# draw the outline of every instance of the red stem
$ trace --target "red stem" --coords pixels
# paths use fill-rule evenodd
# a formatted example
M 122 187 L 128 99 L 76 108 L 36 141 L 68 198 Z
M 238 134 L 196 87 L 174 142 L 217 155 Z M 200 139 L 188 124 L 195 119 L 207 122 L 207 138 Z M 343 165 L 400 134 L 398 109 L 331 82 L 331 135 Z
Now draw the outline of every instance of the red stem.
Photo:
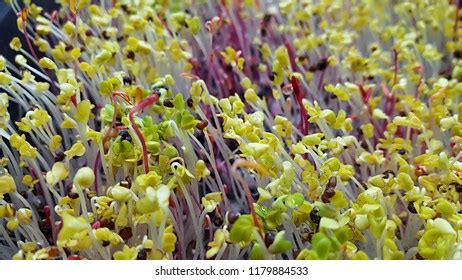
M 284 46 L 286 47 L 288 54 L 290 63 L 292 67 L 293 71 L 298 71 L 299 69 L 298 65 L 296 63 L 296 55 L 294 50 L 292 46 L 289 42 L 289 41 L 285 36 L 284 41 Z
M 35 51 L 32 46 L 32 45 L 28 36 L 27 29 L 27 22 L 28 12 L 27 8 L 24 8 L 24 9 L 16 15 L 21 16 L 22 22 L 22 32 L 24 36 L 26 43 L 28 46 L 29 50 L 36 61 L 38 62 L 38 57 L 35 52 Z
M 113 91 L 111 98 L 114 104 L 115 102 L 115 97 L 120 97 L 126 101 L 127 103 L 132 104 L 132 103 L 129 96 L 124 92 L 119 91 L 115 91 L 114 93 Z
M 386 101 L 385 99 L 384 113 L 390 117 L 390 119 L 393 113 L 396 101 L 396 99 L 393 90 L 390 92 L 386 85 L 382 83 L 381 88 L 385 97 Z M 388 120 L 384 120 L 384 122 L 382 126 L 381 135 L 383 136 L 386 129 L 386 125 L 388 124 Z
M 300 108 L 300 112 L 301 116 L 300 125 L 302 132 L 303 135 L 307 135 L 309 132 L 309 125 L 307 113 L 305 108 L 303 104 L 302 95 L 299 82 L 297 78 L 294 76 L 292 76 L 291 81 L 292 86 L 296 99 L 297 102 Z
M 357 84 L 358 87 L 362 97 L 364 104 L 368 107 L 369 111 L 370 113 L 371 111 L 368 102 L 372 93 L 372 88 L 370 88 L 366 91 L 363 86 L 362 84 Z
M 132 108 L 129 114 L 129 119 L 132 126 L 135 132 L 135 133 L 139 139 L 142 147 L 143 157 L 143 162 L 146 175 L 149 171 L 149 167 L 147 149 L 145 141 L 143 136 L 139 128 L 135 122 L 134 117 L 145 108 L 150 106 L 155 103 L 159 99 L 159 95 L 155 92 L 154 94 L 148 97 Z
M 171 30 L 168 25 L 161 16 L 162 15 L 158 12 L 156 13 L 158 20 L 159 18 L 159 20 L 169 33 L 170 36 L 173 36 L 173 32 Z
M 254 201 L 251 195 L 250 190 L 247 184 L 243 184 L 244 189 L 247 202 L 249 206 L 249 209 L 251 213 L 254 224 L 260 231 L 261 236 L 264 237 L 264 233 L 261 226 L 256 213 L 254 205 Z
M 23 32 L 26 42 L 31 53 L 34 58 L 35 58 L 37 62 L 39 61 L 38 56 L 37 56 L 33 47 L 27 33 L 26 28 L 27 27 L 23 26 Z

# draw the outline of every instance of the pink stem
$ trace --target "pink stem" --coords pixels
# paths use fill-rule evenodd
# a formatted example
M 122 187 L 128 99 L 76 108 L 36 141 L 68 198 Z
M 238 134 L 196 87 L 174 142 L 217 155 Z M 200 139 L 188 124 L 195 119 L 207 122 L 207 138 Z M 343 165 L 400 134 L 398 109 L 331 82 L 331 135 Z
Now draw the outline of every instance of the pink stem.
M 31 42 L 28 35 L 26 29 L 25 24 L 24 22 L 23 31 L 23 32 L 26 42 L 31 53 L 38 63 L 39 60 L 37 54 L 36 54 Z
M 309 124 L 306 109 L 305 109 L 303 104 L 302 95 L 298 79 L 294 76 L 292 76 L 291 81 L 291 82 L 296 99 L 298 104 L 300 108 L 300 112 L 301 116 L 300 124 L 302 131 L 302 135 L 307 135 L 309 132 Z
M 132 104 L 132 103 L 129 96 L 124 92 L 118 91 L 114 91 L 112 94 L 111 98 L 114 104 L 115 102 L 115 97 L 118 97 L 116 96 L 123 98 L 127 103 Z
M 159 95 L 155 93 L 142 101 L 133 108 L 131 110 L 129 114 L 129 119 L 132 126 L 135 132 L 135 133 L 139 139 L 142 147 L 143 157 L 143 161 L 145 172 L 146 173 L 150 172 L 149 171 L 149 167 L 147 149 L 145 141 L 143 136 L 139 128 L 135 122 L 134 117 L 145 108 L 150 106 L 155 103 L 159 99 Z
M 396 85 L 397 81 L 398 67 L 398 53 L 396 49 L 393 49 L 394 69 L 394 81 L 393 85 Z
M 396 103 L 396 99 L 393 92 L 388 89 L 385 84 L 381 83 L 381 88 L 384 94 L 386 100 L 385 101 L 385 105 L 384 110 L 385 114 L 391 117 L 393 113 L 395 104 Z M 386 130 L 386 126 L 388 123 L 387 119 L 386 121 L 385 119 L 384 122 L 382 126 L 381 135 L 384 135 L 384 131 Z M 397 66 L 395 69 L 396 73 L 397 71 Z
M 298 71 L 299 69 L 298 65 L 296 63 L 296 55 L 294 50 L 292 46 L 287 38 L 284 38 L 284 44 L 287 50 L 289 58 L 290 63 L 294 71 Z

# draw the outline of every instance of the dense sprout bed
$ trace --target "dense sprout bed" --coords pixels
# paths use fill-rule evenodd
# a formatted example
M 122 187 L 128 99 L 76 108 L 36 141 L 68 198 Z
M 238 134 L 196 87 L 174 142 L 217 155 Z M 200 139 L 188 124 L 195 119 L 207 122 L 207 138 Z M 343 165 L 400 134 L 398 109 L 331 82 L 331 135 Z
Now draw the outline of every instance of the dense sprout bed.
M 462 82 L 462 33 L 456 1 L 295 0 L 291 1 L 236 0 L 209 1 L 149 0 L 60 0 L 61 10 L 46 12 L 31 1 L 7 1 L 17 13 L 18 36 L 8 44 L 18 53 L 12 62 L 0 56 L 0 259 L 458 259 L 462 258 L 462 207 L 460 201 L 462 189 Z

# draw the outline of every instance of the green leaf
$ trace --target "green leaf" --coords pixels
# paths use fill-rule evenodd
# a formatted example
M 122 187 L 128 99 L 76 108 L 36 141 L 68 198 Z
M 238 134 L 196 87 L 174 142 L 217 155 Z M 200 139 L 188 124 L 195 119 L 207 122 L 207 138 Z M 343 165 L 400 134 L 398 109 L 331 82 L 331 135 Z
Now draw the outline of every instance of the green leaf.
M 412 178 L 406 173 L 402 172 L 398 174 L 397 178 L 397 182 L 401 189 L 405 190 L 406 191 L 410 191 L 414 186 L 414 184 Z
M 264 257 L 263 250 L 261 245 L 257 243 L 255 243 L 250 252 L 250 259 L 253 260 L 262 260 L 266 259 Z
M 144 116 L 142 120 L 144 128 L 145 127 L 149 127 L 153 126 L 153 121 L 152 117 L 148 116 Z
M 181 119 L 181 125 L 180 123 L 181 128 L 185 129 L 189 129 L 194 127 L 194 126 L 199 122 L 195 120 L 195 119 L 189 112 L 185 111 L 182 116 Z
M 317 202 L 314 202 L 313 206 L 318 208 L 319 209 L 319 213 L 318 213 L 320 217 L 324 217 L 335 218 L 337 213 L 335 209 L 324 203 L 319 201 L 315 201 Z
M 182 95 L 181 94 L 177 94 L 174 99 L 172 103 L 173 103 L 174 107 L 178 110 L 183 110 L 185 107 L 185 103 Z
M 336 220 L 330 218 L 324 217 L 323 217 L 320 222 L 320 229 L 323 230 L 337 230 L 340 226 Z
M 266 225 L 268 228 L 269 229 L 275 229 L 282 224 L 282 219 L 280 210 L 276 209 L 273 209 L 267 216 L 265 220 L 266 224 Z
M 297 193 L 290 195 L 285 199 L 285 203 L 288 207 L 293 208 L 299 207 L 304 201 L 304 196 L 300 193 Z
M 273 209 L 281 211 L 286 211 L 287 209 L 287 208 L 284 203 L 285 199 L 286 199 L 287 195 L 282 195 L 275 200 L 272 205 Z
M 172 145 L 165 141 L 162 141 L 162 143 L 164 146 L 161 153 L 164 155 L 169 156 L 167 157 L 172 158 L 178 156 L 178 150 Z
M 281 231 L 276 234 L 274 242 L 273 242 L 269 248 L 269 251 L 274 254 L 278 254 L 286 252 L 292 249 L 292 243 L 289 241 L 284 239 L 284 237 L 285 231 Z
M 148 141 L 146 142 L 147 148 L 147 149 L 150 153 L 157 154 L 159 153 L 160 149 L 160 143 L 156 141 Z
M 236 243 L 243 242 L 247 242 L 251 241 L 252 238 L 254 225 L 253 222 L 251 215 L 247 214 L 248 215 L 241 215 L 233 225 L 230 232 L 230 238 L 232 242 Z
M 313 236 L 312 241 L 313 250 L 316 252 L 320 259 L 327 259 L 329 253 L 331 249 L 331 242 L 328 237 L 323 234 L 318 232 Z
M 191 32 L 195 35 L 199 33 L 201 27 L 200 23 L 201 24 L 199 17 L 195 16 L 190 19 L 186 19 L 187 24 Z
M 258 216 L 262 217 L 264 219 L 268 216 L 270 209 L 266 207 L 255 203 L 254 205 L 255 209 L 255 213 L 256 212 Z
M 342 244 L 344 244 L 348 239 L 348 228 L 345 226 L 344 226 L 340 228 L 335 232 L 335 235 L 338 241 Z
M 376 239 L 379 239 L 381 236 L 385 228 L 387 219 L 386 217 L 377 217 L 379 218 L 371 217 L 369 219 L 370 225 L 370 229 L 373 235 Z
M 358 251 L 353 257 L 353 260 L 369 260 L 369 259 L 366 253 L 362 251 Z
M 114 108 L 112 105 L 108 104 L 107 103 L 101 111 L 101 118 L 103 121 L 103 123 L 108 124 L 112 122 L 112 120 L 114 112 Z
M 271 193 L 268 191 L 260 187 L 258 187 L 259 198 L 257 202 L 258 203 L 260 203 L 271 199 L 272 197 Z

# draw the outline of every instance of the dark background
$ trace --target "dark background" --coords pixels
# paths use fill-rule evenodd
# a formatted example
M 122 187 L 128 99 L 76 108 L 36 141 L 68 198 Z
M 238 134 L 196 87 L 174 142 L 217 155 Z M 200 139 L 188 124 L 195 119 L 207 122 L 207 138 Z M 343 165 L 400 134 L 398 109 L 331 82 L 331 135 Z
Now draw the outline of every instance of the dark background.
M 14 59 L 14 53 L 9 47 L 9 43 L 14 36 L 21 37 L 17 29 L 16 20 L 17 17 L 9 5 L 5 4 L 3 0 L 0 0 L 0 54 L 6 57 L 7 59 L 12 60 Z M 58 7 L 53 0 L 34 0 L 32 2 L 44 8 L 45 11 L 49 11 L 53 9 Z
M 22 42 L 23 40 L 23 35 L 18 31 L 17 24 L 17 17 L 15 13 L 9 5 L 5 4 L 3 0 L 0 0 L 0 55 L 4 56 L 7 60 L 14 61 L 14 57 L 16 53 L 10 49 L 9 44 L 12 38 L 16 36 L 20 38 Z M 22 111 L 18 104 L 14 102 L 10 102 L 9 110 L 11 119 L 14 121 L 19 119 L 23 112 Z M 58 7 L 53 0 L 35 0 L 32 2 L 44 8 L 45 11 L 50 11 Z M 23 41 L 23 46 L 25 43 Z M 1 151 L 0 156 L 2 156 Z

